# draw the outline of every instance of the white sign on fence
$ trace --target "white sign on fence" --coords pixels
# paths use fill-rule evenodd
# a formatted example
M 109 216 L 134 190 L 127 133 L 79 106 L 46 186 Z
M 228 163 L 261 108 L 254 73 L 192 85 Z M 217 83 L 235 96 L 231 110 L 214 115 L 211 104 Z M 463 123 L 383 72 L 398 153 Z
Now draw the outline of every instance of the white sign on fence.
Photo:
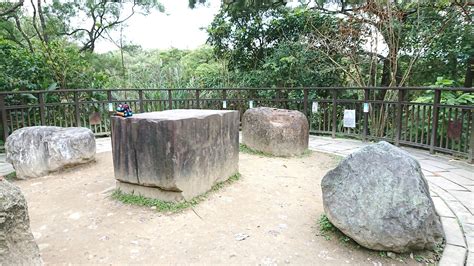
M 227 104 L 225 100 L 223 102 L 223 109 L 226 109 L 227 108 Z
M 108 103 L 108 108 L 109 112 L 113 112 L 114 110 L 113 103 Z
M 356 116 L 355 110 L 344 110 L 344 116 L 343 121 L 344 127 L 355 128 L 355 124 Z
M 254 104 L 254 101 L 253 100 L 249 100 L 249 108 L 253 108 Z
M 316 113 L 318 112 L 318 108 L 319 108 L 318 102 L 313 102 L 312 105 L 312 113 Z
M 364 113 L 368 113 L 369 111 L 369 103 L 364 103 L 363 106 L 363 111 Z

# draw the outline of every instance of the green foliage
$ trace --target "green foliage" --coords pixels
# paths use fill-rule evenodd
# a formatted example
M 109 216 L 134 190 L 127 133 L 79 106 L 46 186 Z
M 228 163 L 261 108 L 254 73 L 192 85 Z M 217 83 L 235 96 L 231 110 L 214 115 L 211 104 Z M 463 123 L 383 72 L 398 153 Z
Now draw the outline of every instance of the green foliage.
M 1 38 L 0 35 L 0 90 L 6 91 L 19 90 L 35 90 L 45 88 L 54 82 L 54 79 L 51 70 L 45 62 L 46 61 L 43 55 L 39 54 L 31 54 L 28 50 L 20 48 L 12 42 Z
M 474 94 L 466 93 L 458 91 L 442 91 L 440 102 L 447 105 L 474 105 Z M 430 90 L 423 92 L 423 94 L 418 96 L 415 100 L 415 102 L 426 103 L 432 103 L 434 100 L 434 90 Z M 445 79 L 444 77 L 437 77 L 437 81 L 431 86 L 436 88 L 445 87 L 450 87 L 454 84 L 454 80 Z
M 119 190 L 115 190 L 112 194 L 112 198 L 117 200 L 126 204 L 156 208 L 157 211 L 162 212 L 169 212 L 173 213 L 180 212 L 195 206 L 206 199 L 210 194 L 218 191 L 224 187 L 237 181 L 240 179 L 240 174 L 235 174 L 227 179 L 226 181 L 218 183 L 213 186 L 209 192 L 207 192 L 188 201 L 176 202 L 168 202 L 156 199 L 147 198 L 141 195 L 137 195 L 124 193 Z
M 248 147 L 244 144 L 239 144 L 239 151 L 243 153 L 260 156 L 269 157 L 275 157 L 274 155 L 259 151 L 252 149 Z
M 15 171 L 10 173 L 6 175 L 5 174 L 5 179 L 10 180 L 10 181 L 16 179 L 17 176 Z
M 161 50 L 135 50 L 130 53 L 126 51 L 124 52 L 125 75 L 122 67 L 121 56 L 119 51 L 110 52 L 102 55 L 98 55 L 98 59 L 94 62 L 95 66 L 105 73 L 110 78 L 105 87 L 114 88 L 172 88 L 205 87 L 222 87 L 226 76 L 225 65 L 223 61 L 217 61 L 210 47 L 204 46 L 192 51 L 173 49 L 163 51 Z
M 319 224 L 319 229 L 321 234 L 326 234 L 330 232 L 336 232 L 338 229 L 331 223 L 326 215 L 327 214 L 322 214 L 318 222 Z
M 33 43 L 37 51 L 36 53 L 32 53 L 27 49 L 14 44 L 11 41 L 0 39 L 0 89 L 8 91 L 19 90 L 41 90 L 61 88 L 66 88 L 70 89 L 79 88 L 102 88 L 108 79 L 104 73 L 92 67 L 91 61 L 96 55 L 88 53 L 78 53 L 78 47 L 61 40 L 53 40 L 47 47 L 37 43 Z
M 239 151 L 247 154 L 260 156 L 272 158 L 277 157 L 289 158 L 288 157 L 284 156 L 276 156 L 272 154 L 267 153 L 255 150 L 250 148 L 244 144 L 240 143 L 239 146 Z M 311 155 L 312 151 L 308 149 L 298 156 L 295 156 L 295 158 L 302 158 Z

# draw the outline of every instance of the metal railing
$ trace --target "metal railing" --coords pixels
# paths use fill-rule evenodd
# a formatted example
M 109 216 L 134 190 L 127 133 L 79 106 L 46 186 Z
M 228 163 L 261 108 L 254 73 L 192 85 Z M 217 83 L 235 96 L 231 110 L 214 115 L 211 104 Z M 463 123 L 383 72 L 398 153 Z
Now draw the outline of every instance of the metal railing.
M 429 149 L 432 154 L 436 151 L 469 158 L 472 163 L 474 142 L 474 106 L 469 104 L 461 105 L 450 105 L 441 103 L 442 94 L 451 91 L 473 94 L 474 88 L 449 88 L 403 87 L 397 88 L 375 87 L 306 87 L 302 88 L 203 88 L 181 89 L 118 89 L 106 90 L 92 89 L 45 91 L 0 92 L 1 127 L 3 141 L 16 129 L 28 126 L 43 125 L 52 125 L 65 127 L 76 126 L 88 127 L 97 135 L 108 135 L 110 131 L 110 107 L 115 108 L 116 103 L 128 103 L 136 113 L 174 109 L 229 109 L 238 110 L 243 114 L 251 104 L 255 107 L 264 106 L 299 110 L 307 116 L 310 123 L 311 133 L 338 136 L 348 136 L 365 140 L 386 140 L 395 144 Z M 345 109 L 355 110 L 357 125 L 353 128 L 345 128 L 342 121 Z M 416 102 L 408 100 L 413 96 L 431 90 L 434 96 L 430 102 Z

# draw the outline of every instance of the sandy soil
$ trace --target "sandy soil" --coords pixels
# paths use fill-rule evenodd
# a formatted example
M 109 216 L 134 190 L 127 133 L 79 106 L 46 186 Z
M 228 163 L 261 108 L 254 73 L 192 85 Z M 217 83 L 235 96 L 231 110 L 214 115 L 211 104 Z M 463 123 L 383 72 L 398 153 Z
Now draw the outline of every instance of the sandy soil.
M 329 241 L 319 234 L 317 220 L 323 212 L 320 182 L 321 178 L 335 163 L 335 158 L 325 154 L 315 153 L 303 158 L 283 159 L 244 154 L 240 155 L 240 167 L 241 179 L 217 192 L 191 210 L 176 214 L 159 213 L 151 208 L 126 205 L 109 198 L 114 185 L 111 152 L 98 154 L 96 162 L 42 178 L 16 182 L 21 188 L 28 202 L 32 230 L 41 250 L 43 259 L 47 264 L 68 263 L 149 263 L 156 264 L 160 263 L 279 264 L 366 264 L 373 265 L 402 263 L 400 261 L 381 257 L 378 252 L 373 252 L 333 239 Z M 414 260 L 407 258 L 405 263 L 414 264 Z M 248 236 L 243 241 L 238 236 Z

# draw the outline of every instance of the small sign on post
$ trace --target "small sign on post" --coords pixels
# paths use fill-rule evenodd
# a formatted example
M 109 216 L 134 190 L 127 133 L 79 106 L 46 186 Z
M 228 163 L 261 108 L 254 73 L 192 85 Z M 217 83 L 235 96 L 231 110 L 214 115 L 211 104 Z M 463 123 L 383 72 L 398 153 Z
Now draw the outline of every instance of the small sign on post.
M 344 116 L 343 121 L 344 127 L 353 128 L 355 128 L 355 119 L 356 117 L 355 110 L 344 110 Z
M 363 111 L 364 113 L 368 113 L 369 111 L 369 103 L 364 103 L 363 106 Z
M 227 108 L 227 104 L 225 99 L 223 102 L 223 109 L 226 109 Z
M 114 108 L 113 103 L 108 103 L 108 110 L 109 112 L 113 112 L 114 110 Z
M 312 113 L 317 113 L 319 108 L 319 106 L 318 102 L 313 102 L 312 105 Z
M 253 100 L 249 100 L 249 108 L 255 108 L 253 107 L 254 105 L 254 101 Z

